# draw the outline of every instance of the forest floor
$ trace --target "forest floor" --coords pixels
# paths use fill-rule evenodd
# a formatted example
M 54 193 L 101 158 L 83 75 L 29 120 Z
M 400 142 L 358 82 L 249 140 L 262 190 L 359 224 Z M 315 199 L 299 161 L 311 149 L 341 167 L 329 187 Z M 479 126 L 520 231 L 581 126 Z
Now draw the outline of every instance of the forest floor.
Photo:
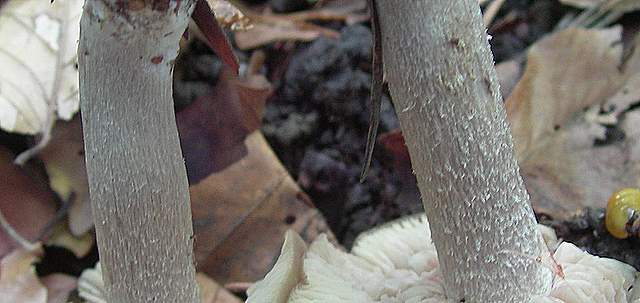
M 225 258 L 245 247 L 253 245 L 254 237 L 243 244 L 231 240 L 247 238 L 239 230 L 253 231 L 257 209 L 267 198 L 236 211 L 219 206 L 210 217 L 204 206 L 231 191 L 245 191 L 249 188 L 203 190 L 198 188 L 221 173 L 220 179 L 244 178 L 233 166 L 247 160 L 257 150 L 264 152 L 265 147 L 248 138 L 255 129 L 260 131 L 286 171 L 281 172 L 276 164 L 237 169 L 248 174 L 288 174 L 293 182 L 283 189 L 273 185 L 255 185 L 256 192 L 283 190 L 282 196 L 306 203 L 306 208 L 294 211 L 282 210 L 264 215 L 277 217 L 278 233 L 289 227 L 319 232 L 328 230 L 324 225 L 309 218 L 310 209 L 317 208 L 338 243 L 348 250 L 360 233 L 394 219 L 424 211 L 390 95 L 383 98 L 378 139 L 369 172 L 364 182 L 359 181 L 369 124 L 369 93 L 371 89 L 371 63 L 372 35 L 364 0 L 320 1 L 238 1 L 257 21 L 258 32 L 228 32 L 241 65 L 241 74 L 264 76 L 264 82 L 229 82 L 222 62 L 199 37 L 197 30 L 191 34 L 176 62 L 174 86 L 175 107 L 191 186 L 198 262 L 204 272 L 239 295 L 245 287 L 235 282 L 252 282 L 271 265 L 281 243 L 281 236 L 266 240 L 274 242 L 254 249 L 269 250 L 266 259 L 246 274 L 235 268 L 245 264 L 225 265 L 224 271 L 217 268 L 222 263 L 242 262 L 241 257 Z M 619 156 L 609 154 L 619 150 L 627 152 L 640 134 L 624 124 L 640 105 L 640 92 L 618 108 L 605 108 L 606 101 L 595 112 L 600 115 L 615 113 L 617 121 L 599 124 L 603 133 L 579 151 L 568 147 L 560 157 L 553 149 L 550 157 L 559 161 L 530 157 L 520 164 L 539 221 L 554 228 L 559 238 L 572 242 L 592 254 L 619 259 L 640 270 L 640 239 L 633 237 L 623 240 L 612 237 L 603 225 L 607 198 L 617 189 L 636 185 L 640 174 L 633 160 L 615 161 Z M 78 118 L 70 122 L 59 122 L 54 131 L 51 150 L 45 150 L 22 171 L 9 165 L 11 158 L 35 143 L 35 137 L 0 132 L 0 160 L 7 162 L 0 172 L 24 177 L 19 186 L 5 184 L 2 188 L 11 193 L 0 199 L 0 208 L 17 230 L 45 244 L 35 268 L 40 278 L 59 272 L 74 278 L 99 260 L 88 206 L 78 206 L 82 198 L 88 201 Z M 527 52 L 532 46 L 559 31 L 563 23 L 583 10 L 552 0 L 506 0 L 489 22 L 488 31 L 505 101 L 524 88 L 515 87 L 527 72 Z M 640 27 L 640 12 L 627 12 L 606 26 L 622 25 L 617 41 L 625 55 L 633 51 L 633 37 Z M 574 118 L 554 121 L 552 136 L 569 142 L 587 131 L 579 131 Z M 211 96 L 215 92 L 227 92 L 229 85 L 248 86 L 237 92 L 226 101 Z M 18 246 L 0 233 L 0 258 Z M 567 173 L 556 173 L 556 169 L 571 171 L 572 175 L 588 174 L 587 181 L 566 181 Z M 225 211 L 236 217 L 222 220 L 230 226 L 224 233 L 214 226 Z M 62 178 L 69 189 L 60 191 L 60 182 L 54 184 L 54 164 L 66 177 Z M 590 103 L 572 107 L 566 117 L 575 113 L 586 117 Z M 245 95 L 251 93 L 250 112 L 258 115 L 251 121 L 237 115 L 247 113 Z M 592 161 L 590 165 L 564 160 L 572 152 Z M 550 102 L 549 111 L 563 112 L 567 106 Z M 27 206 L 15 206 L 11 201 L 30 196 Z M 43 192 L 32 203 L 34 182 Z M 328 14 L 324 17 L 299 16 L 319 11 Z M 597 167 L 591 177 L 589 168 L 609 165 L 625 171 Z M 53 206 L 38 206 L 41 197 Z M 569 65 L 581 65 L 580 58 L 573 58 Z M 268 18 L 274 12 L 281 14 L 276 21 Z M 548 124 L 540 114 L 535 123 Z M 245 250 L 242 257 L 253 258 L 252 252 Z M 286 205 L 287 201 L 275 201 L 276 207 Z M 482 4 L 485 15 L 491 4 Z M 25 189 L 15 195 L 12 187 Z M 204 134 L 208 141 L 194 138 Z M 65 156 L 46 156 L 48 152 Z M 259 88 L 267 82 L 269 89 Z M 578 94 L 580 100 L 590 97 Z M 33 219 L 25 219 L 32 212 Z

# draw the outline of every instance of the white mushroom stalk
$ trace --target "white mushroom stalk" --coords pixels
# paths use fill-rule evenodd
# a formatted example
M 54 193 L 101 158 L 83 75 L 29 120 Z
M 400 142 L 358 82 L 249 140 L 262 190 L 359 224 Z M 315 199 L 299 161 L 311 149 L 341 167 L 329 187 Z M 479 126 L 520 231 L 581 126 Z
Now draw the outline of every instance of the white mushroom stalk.
M 397 220 L 365 233 L 358 238 L 351 253 L 346 253 L 336 248 L 324 237 L 320 237 L 307 249 L 298 235 L 292 231 L 287 232 L 281 254 L 276 264 L 263 280 L 256 283 L 248 291 L 248 303 L 275 303 L 340 302 L 377 303 L 407 302 L 424 303 L 452 303 L 457 302 L 446 297 L 437 254 L 432 241 L 425 215 L 420 215 Z M 535 260 L 542 263 L 555 277 L 549 291 L 542 295 L 531 298 L 530 302 L 541 303 L 619 303 L 640 302 L 636 288 L 632 287 L 636 279 L 636 269 L 616 260 L 593 256 L 566 242 L 558 244 L 554 232 L 547 227 L 539 226 L 548 247 L 557 247 L 551 257 Z
M 180 40 L 186 28 L 196 0 L 87 0 L 84 5 L 78 54 L 80 95 L 82 114 L 86 163 L 93 216 L 107 302 L 177 302 L 194 303 L 199 301 L 193 261 L 193 233 L 186 171 L 179 143 L 172 97 L 172 72 Z

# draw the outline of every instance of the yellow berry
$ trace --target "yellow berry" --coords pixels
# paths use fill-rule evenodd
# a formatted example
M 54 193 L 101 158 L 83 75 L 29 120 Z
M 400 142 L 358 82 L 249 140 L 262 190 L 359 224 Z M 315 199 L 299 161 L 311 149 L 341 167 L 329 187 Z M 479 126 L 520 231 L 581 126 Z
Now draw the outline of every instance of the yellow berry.
M 623 239 L 630 236 L 629 229 L 631 226 L 635 226 L 634 221 L 638 219 L 638 215 L 640 215 L 640 190 L 638 189 L 627 188 L 616 192 L 612 195 L 608 201 L 605 219 L 605 225 L 607 230 L 616 238 Z

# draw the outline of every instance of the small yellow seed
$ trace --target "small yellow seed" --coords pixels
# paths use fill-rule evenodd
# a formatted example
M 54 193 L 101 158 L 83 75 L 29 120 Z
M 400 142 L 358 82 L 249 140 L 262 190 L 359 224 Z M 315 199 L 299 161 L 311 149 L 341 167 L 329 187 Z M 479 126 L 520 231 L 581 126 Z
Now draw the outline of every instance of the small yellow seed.
M 617 238 L 622 239 L 629 237 L 628 226 L 634 218 L 634 213 L 639 216 L 640 212 L 640 189 L 627 188 L 616 192 L 611 196 L 607 204 L 607 207 L 605 219 L 605 225 L 610 234 Z

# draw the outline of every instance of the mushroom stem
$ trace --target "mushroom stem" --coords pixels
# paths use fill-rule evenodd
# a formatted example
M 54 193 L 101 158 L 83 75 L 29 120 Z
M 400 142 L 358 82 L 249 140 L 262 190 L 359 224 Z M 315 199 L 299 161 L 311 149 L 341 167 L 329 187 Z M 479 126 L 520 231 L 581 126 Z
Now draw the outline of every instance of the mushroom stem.
M 175 0 L 86 0 L 82 18 L 79 50 L 80 92 L 86 159 L 90 193 L 107 302 L 117 303 L 152 302 L 199 302 L 193 261 L 191 216 L 187 178 L 179 142 L 172 101 L 172 72 L 179 41 L 186 28 L 195 0 Z
M 533 296 L 545 292 L 551 285 L 551 272 L 536 260 L 548 253 L 536 228 L 536 221 L 515 159 L 513 146 L 486 32 L 477 0 L 436 0 L 412 1 L 377 1 L 382 39 L 385 74 L 410 154 L 445 280 L 447 297 L 457 302 L 526 302 Z

